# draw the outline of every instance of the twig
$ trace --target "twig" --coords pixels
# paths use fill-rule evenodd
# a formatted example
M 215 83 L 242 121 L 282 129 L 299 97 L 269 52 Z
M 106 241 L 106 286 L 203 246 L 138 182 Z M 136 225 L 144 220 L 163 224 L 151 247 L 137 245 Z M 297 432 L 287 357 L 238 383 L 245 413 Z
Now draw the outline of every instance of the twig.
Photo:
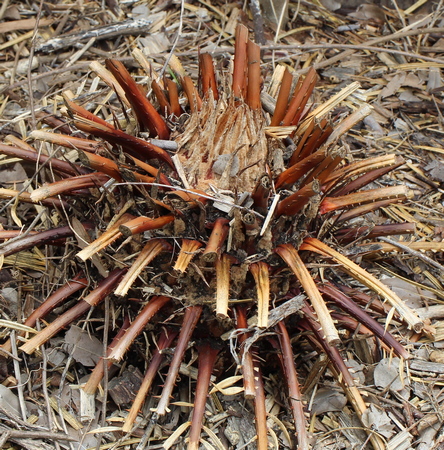
M 434 260 L 418 251 L 408 247 L 408 246 L 396 241 L 390 239 L 385 237 L 379 237 L 378 239 L 385 242 L 400 248 L 405 251 L 420 259 L 436 268 L 443 273 L 444 273 L 444 266 L 435 261 Z
M 27 411 L 25 401 L 24 399 L 23 384 L 21 381 L 20 368 L 18 359 L 14 358 L 13 361 L 14 370 L 17 381 L 17 390 L 20 407 L 22 418 L 26 423 L 27 420 Z M 16 341 L 15 330 L 11 330 L 11 334 L 12 354 L 17 357 L 17 346 Z
M 177 34 L 175 40 L 169 53 L 160 72 L 159 73 L 159 79 L 162 79 L 164 74 L 173 55 L 182 33 L 183 23 L 184 10 L 185 6 L 185 2 L 186 1 L 182 0 L 180 1 L 180 5 L 179 24 Z
M 347 48 L 348 50 L 313 66 L 316 69 L 326 67 L 349 56 L 354 53 L 354 47 L 359 47 L 356 49 L 373 49 L 374 51 L 398 54 L 398 51 L 384 48 L 372 47 L 375 44 L 383 43 L 391 40 L 403 38 L 409 36 L 434 33 L 444 33 L 444 27 L 434 27 L 426 30 L 422 29 L 409 30 L 404 32 L 395 33 L 372 40 L 366 42 L 358 46 L 349 46 L 338 44 L 334 44 L 312 45 L 308 44 L 300 45 L 273 45 L 261 46 L 261 50 L 293 50 L 297 49 L 304 51 L 318 50 L 321 48 L 329 48 L 340 49 Z M 65 67 L 33 76 L 30 80 L 35 81 L 66 72 L 80 70 L 89 67 L 91 61 L 86 61 L 69 67 Z M 412 57 L 426 61 L 444 64 L 444 59 L 430 58 L 414 53 L 408 53 L 406 56 Z M 0 94 L 8 90 L 20 87 L 27 83 L 27 79 L 7 86 L 0 90 Z M 212 55 L 217 54 L 232 53 L 234 49 L 223 47 L 212 51 Z M 181 56 L 198 56 L 199 52 L 196 50 L 181 52 Z M 131 57 L 116 57 L 115 59 L 124 62 L 130 62 L 135 59 Z M 151 58 L 159 58 L 164 57 L 164 53 L 150 54 Z M 297 70 L 294 74 L 299 74 L 307 72 L 309 68 Z
M 41 17 L 43 4 L 43 0 L 40 0 L 34 28 L 31 43 L 30 53 L 28 59 L 29 62 L 27 70 L 27 75 L 29 95 L 29 100 L 31 115 L 31 129 L 36 129 L 36 123 L 34 107 L 34 94 L 32 86 L 33 82 L 32 77 L 32 62 L 34 57 L 36 40 L 38 31 L 39 23 Z
M 3 2 L 0 8 L 0 20 L 2 19 L 7 9 L 9 4 L 9 0 L 3 0 Z
M 12 243 L 21 239 L 28 235 L 34 228 L 35 227 L 42 216 L 42 215 L 46 213 L 46 211 L 45 210 L 41 210 L 27 229 L 24 233 L 20 234 L 15 237 L 0 243 L 0 248 L 1 248 Z
M 44 431 L 37 431 L 15 430 L 11 430 L 0 424 L 0 431 L 4 432 L 9 434 L 9 437 L 13 438 L 36 439 L 45 439 L 57 441 L 76 441 L 77 438 L 59 433 L 55 433 Z
M 146 33 L 148 28 L 152 24 L 152 20 L 143 19 L 131 20 L 126 21 L 99 27 L 78 33 L 68 35 L 51 39 L 38 46 L 36 50 L 45 53 L 51 53 L 60 49 L 78 44 L 79 42 L 88 41 L 92 38 L 96 38 L 96 40 L 110 39 L 117 36 Z

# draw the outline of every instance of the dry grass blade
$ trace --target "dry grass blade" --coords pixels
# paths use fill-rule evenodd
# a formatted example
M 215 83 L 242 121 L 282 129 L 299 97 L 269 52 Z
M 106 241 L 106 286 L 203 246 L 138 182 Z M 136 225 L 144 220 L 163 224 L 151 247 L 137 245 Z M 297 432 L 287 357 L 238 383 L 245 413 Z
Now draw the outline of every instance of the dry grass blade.
M 377 293 L 392 305 L 397 310 L 400 315 L 414 331 L 419 332 L 423 329 L 424 323 L 411 308 L 410 308 L 392 291 L 369 273 L 353 262 L 325 244 L 314 238 L 306 238 L 300 250 L 309 250 L 333 258 L 341 267 L 341 268 L 370 289 Z

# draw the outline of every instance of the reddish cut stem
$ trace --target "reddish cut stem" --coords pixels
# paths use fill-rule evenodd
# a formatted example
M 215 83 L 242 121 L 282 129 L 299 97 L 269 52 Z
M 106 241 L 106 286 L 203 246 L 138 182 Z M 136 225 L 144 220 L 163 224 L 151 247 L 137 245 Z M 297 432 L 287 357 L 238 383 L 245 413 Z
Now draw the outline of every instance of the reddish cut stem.
M 198 375 L 195 393 L 194 407 L 191 422 L 191 426 L 189 438 L 188 450 L 198 450 L 200 437 L 203 421 L 209 386 L 212 372 L 219 350 L 209 343 L 204 343 L 197 346 L 198 354 Z
M 292 155 L 288 164 L 288 168 L 294 165 L 305 158 L 301 156 L 303 151 L 305 155 L 307 154 L 304 150 L 305 143 L 309 140 L 316 125 L 317 129 L 320 126 L 316 124 L 315 118 L 312 118 L 306 126 L 306 129 L 303 135 L 299 137 L 298 141 L 297 146 Z
M 294 361 L 294 355 L 292 349 L 289 335 L 285 325 L 284 321 L 280 321 L 277 326 L 280 345 L 282 353 L 282 361 L 286 380 L 289 391 L 289 400 L 296 428 L 295 433 L 299 450 L 309 450 L 309 445 L 306 427 L 307 426 L 304 413 L 302 399 L 298 377 Z
M 316 71 L 311 67 L 299 89 L 296 89 L 291 100 L 289 105 L 288 110 L 282 122 L 283 126 L 295 125 L 297 124 L 304 110 L 304 108 L 313 90 L 318 78 Z
M 31 199 L 36 202 L 53 196 L 64 194 L 80 189 L 104 186 L 103 185 L 110 179 L 108 175 L 98 172 L 82 175 L 68 178 L 45 185 L 35 190 L 31 194 Z
M 257 326 L 260 328 L 266 328 L 268 325 L 269 303 L 270 299 L 270 291 L 269 268 L 268 264 L 263 261 L 259 261 L 250 265 L 249 269 L 253 276 L 255 281 L 257 294 L 257 301 L 258 319 Z
M 302 176 L 306 174 L 324 159 L 327 155 L 327 150 L 324 148 L 319 149 L 319 150 L 303 159 L 297 163 L 287 169 L 278 176 L 275 182 L 276 189 L 284 187 L 290 186 L 299 180 Z
M 85 247 L 76 256 L 83 261 L 85 261 L 104 248 L 109 245 L 122 236 L 122 234 L 119 230 L 119 226 L 133 219 L 135 217 L 129 213 L 125 213 L 107 230 L 100 236 L 94 241 Z
M 337 331 L 331 318 L 327 307 L 321 295 L 308 270 L 300 257 L 298 252 L 292 244 L 281 244 L 274 250 L 286 263 L 293 272 L 301 284 L 310 300 L 315 311 L 323 332 L 329 344 L 333 345 L 337 345 L 341 342 Z
M 104 150 L 103 144 L 94 140 L 76 137 L 68 135 L 60 134 L 52 132 L 48 132 L 40 130 L 33 130 L 30 135 L 33 139 L 41 141 L 49 142 L 68 148 L 94 153 L 99 149 Z
M 293 77 L 287 68 L 286 68 L 282 79 L 280 88 L 279 93 L 277 98 L 275 110 L 271 121 L 270 126 L 279 126 L 284 118 L 287 108 L 291 87 L 293 81 Z
M 304 180 L 302 184 L 305 185 L 317 178 L 322 186 L 323 180 L 325 180 L 331 173 L 344 159 L 344 155 L 342 151 L 336 152 L 335 150 L 327 156 L 322 163 L 321 163 L 315 168 L 310 173 Z
M 327 120 L 325 119 L 318 124 L 316 124 L 315 128 L 301 148 L 300 151 L 299 159 L 302 159 L 308 156 L 318 149 L 327 140 L 330 135 L 332 131 L 332 127 L 327 125 Z M 313 121 L 316 123 L 316 119 Z
M 332 362 L 337 371 L 342 374 L 343 382 L 348 386 L 354 386 L 354 381 L 347 367 L 346 366 L 338 348 L 328 344 L 324 336 L 322 329 L 320 329 L 316 321 L 311 318 L 314 314 L 314 312 L 308 305 L 303 308 L 305 315 L 305 319 L 300 321 L 299 323 L 303 328 L 311 330 L 314 335 L 316 343 L 321 346 Z
M 67 134 L 73 133 L 67 122 L 63 120 L 44 110 L 42 111 L 36 112 L 36 117 L 42 122 L 50 126 L 50 128 L 59 132 Z
M 66 226 L 30 235 L 28 235 L 19 240 L 4 246 L 0 251 L 0 255 L 8 256 L 28 249 L 35 246 L 40 246 L 48 244 L 58 240 L 73 236 L 74 232 L 72 228 L 68 226 Z M 81 223 L 85 229 L 89 230 L 93 228 L 93 224 L 89 222 Z
M 235 50 L 234 57 L 233 80 L 233 85 L 232 89 L 234 98 L 238 100 L 246 98 L 247 74 L 247 53 L 248 29 L 243 25 L 239 24 L 236 29 L 235 36 Z
M 178 333 L 175 331 L 162 329 L 162 333 L 157 344 L 157 348 L 154 352 L 148 368 L 142 381 L 141 385 L 133 402 L 130 410 L 122 428 L 123 432 L 130 432 L 133 424 L 142 405 L 149 391 L 160 365 L 164 358 L 162 351 L 163 350 L 169 347 Z
M 139 254 L 136 260 L 132 264 L 127 272 L 119 284 L 115 291 L 115 296 L 125 296 L 136 279 L 147 265 L 159 254 L 164 251 L 171 251 L 172 249 L 171 245 L 163 239 L 152 239 L 147 242 Z
M 33 311 L 29 317 L 25 320 L 24 325 L 30 327 L 34 327 L 38 319 L 43 318 L 67 298 L 79 290 L 88 286 L 88 280 L 82 276 L 84 275 L 79 272 L 73 279 L 69 281 L 50 296 L 37 308 Z M 11 342 L 9 338 L 1 347 L 5 350 L 11 352 Z M 25 332 L 20 332 L 18 336 L 24 336 Z
M 191 112 L 193 113 L 201 110 L 202 106 L 202 100 L 199 95 L 197 90 L 191 78 L 187 76 L 182 78 L 182 85 L 184 90 L 187 97 Z
M 162 415 L 166 414 L 171 395 L 179 370 L 181 362 L 183 358 L 193 332 L 201 315 L 202 310 L 202 306 L 190 306 L 187 307 L 175 350 L 164 386 L 156 411 L 157 415 Z
M 228 235 L 229 229 L 229 220 L 224 218 L 218 218 L 215 223 L 206 247 L 202 255 L 203 260 L 207 262 L 214 262 L 220 255 L 222 247 Z
M 35 151 L 27 150 L 14 146 L 7 145 L 0 143 L 0 153 L 6 155 L 16 157 L 30 162 L 34 162 L 38 164 L 48 164 L 48 167 L 61 174 L 74 175 L 83 174 L 89 172 L 88 170 L 76 164 L 61 160 Z
M 254 380 L 255 376 L 253 361 L 252 350 L 246 351 L 244 350 L 243 345 L 250 334 L 245 332 L 237 336 L 240 343 L 241 364 L 243 377 L 244 393 L 245 398 L 250 399 L 255 398 L 256 393 Z M 246 308 L 243 306 L 236 306 L 236 325 L 237 329 L 247 329 L 248 325 L 246 313 Z
M 320 206 L 319 210 L 320 214 L 323 214 L 343 208 L 348 208 L 362 204 L 365 204 L 373 202 L 386 200 L 399 201 L 410 197 L 412 195 L 406 186 L 394 186 L 392 187 L 380 188 L 356 192 L 340 197 L 325 197 Z
M 157 179 L 160 184 L 169 185 L 171 185 L 171 183 L 167 177 L 160 170 L 155 167 L 148 164 L 140 160 L 133 156 L 129 156 L 135 164 L 140 168 L 144 170 L 151 175 Z
M 261 87 L 261 70 L 260 63 L 261 59 L 260 52 L 260 46 L 248 40 L 247 46 L 248 62 L 248 75 L 247 96 L 246 101 L 249 106 L 254 110 L 258 110 L 262 107 L 260 95 Z
M 55 208 L 53 207 L 62 208 L 63 205 L 65 208 L 69 208 L 69 204 L 56 198 L 50 198 L 41 200 L 37 202 L 32 199 L 30 193 L 25 191 L 21 192 L 19 190 L 11 189 L 4 189 L 0 188 L 0 199 L 8 199 L 17 198 L 21 202 L 35 204 L 40 204 L 46 207 Z
M 182 273 L 184 273 L 192 259 L 198 251 L 202 245 L 198 240 L 183 239 L 182 244 L 179 255 L 175 264 L 174 269 Z
M 369 329 L 374 334 L 397 353 L 402 358 L 407 359 L 410 357 L 409 353 L 405 350 L 403 346 L 396 341 L 391 334 L 387 331 L 374 319 L 370 316 L 343 293 L 332 285 L 331 283 L 319 284 L 318 287 L 319 291 L 335 303 L 343 310 L 348 313 Z
M 334 235 L 337 240 L 343 243 L 348 243 L 365 236 L 365 239 L 372 239 L 376 237 L 403 234 L 415 234 L 416 230 L 416 223 L 400 223 L 398 224 L 391 224 L 371 226 L 365 226 L 350 228 L 345 228 L 337 230 Z
M 39 332 L 22 346 L 20 347 L 22 351 L 29 354 L 33 353 L 38 347 L 46 342 L 57 333 L 76 319 L 88 311 L 91 307 L 99 304 L 106 296 L 110 294 L 125 272 L 125 269 L 116 269 L 106 278 L 101 281 L 96 289 L 95 289 L 86 297 L 56 319 L 48 326 Z
M 217 88 L 217 83 L 213 59 L 211 55 L 207 53 L 199 54 L 199 67 L 201 87 L 202 91 L 202 95 L 204 98 L 209 96 L 211 91 L 214 100 L 218 100 L 219 96 Z
M 180 117 L 182 113 L 182 109 L 179 102 L 179 97 L 177 84 L 172 80 L 168 79 L 166 79 L 166 83 L 168 91 L 169 99 L 172 111 L 172 112 L 176 117 Z
M 154 296 L 149 302 L 139 313 L 118 343 L 113 349 L 109 355 L 109 359 L 116 361 L 120 361 L 131 344 L 140 333 L 149 321 L 165 304 L 171 300 L 169 297 L 163 296 Z
M 286 215 L 287 216 L 292 216 L 298 213 L 310 200 L 314 195 L 320 194 L 320 186 L 319 181 L 315 180 L 308 184 L 299 190 L 283 200 L 278 203 L 276 210 L 276 216 Z
M 334 192 L 334 196 L 342 196 L 348 194 L 361 188 L 367 185 L 386 174 L 404 164 L 405 162 L 404 158 L 398 156 L 395 158 L 396 162 L 394 165 L 373 170 L 361 176 Z
M 144 130 L 149 130 L 152 136 L 159 136 L 160 139 L 169 139 L 169 130 L 163 119 L 143 93 L 140 86 L 135 82 L 123 64 L 119 61 L 111 59 L 105 61 L 106 68 L 112 73 L 124 90 L 127 98 L 131 105 L 137 117 L 139 123 Z
M 109 129 L 115 129 L 115 127 L 96 115 L 90 112 L 86 109 L 81 106 L 70 100 L 64 95 L 64 101 L 67 107 L 70 114 L 79 116 L 83 118 L 91 121 Z
M 254 367 L 255 396 L 254 401 L 255 417 L 255 421 L 257 436 L 257 450 L 268 450 L 267 425 L 267 415 L 265 401 L 265 393 L 263 379 L 259 364 L 257 361 L 253 361 Z
M 216 259 L 215 265 L 216 273 L 216 315 L 219 317 L 228 317 L 229 289 L 230 291 L 230 275 L 231 259 L 230 255 L 223 253 L 221 257 Z
M 146 141 L 128 134 L 120 130 L 107 128 L 95 123 L 76 120 L 74 120 L 75 125 L 81 130 L 104 139 L 114 145 L 121 145 L 125 151 L 131 155 L 141 159 L 157 159 L 166 163 L 172 168 L 174 169 L 174 164 L 169 154 L 163 149 Z
M 334 216 L 334 222 L 337 223 L 344 222 L 356 217 L 361 217 L 368 213 L 376 210 L 390 205 L 399 201 L 398 199 L 389 199 L 391 200 L 386 200 L 363 205 L 356 207 L 344 212 L 340 212 Z
M 114 361 L 110 359 L 105 359 L 101 357 L 96 365 L 89 378 L 87 382 L 83 387 L 84 392 L 90 395 L 94 395 L 100 383 L 103 378 L 105 370 L 105 365 L 106 363 L 109 369 L 113 365 Z M 122 326 L 108 347 L 106 354 L 108 357 L 112 350 L 119 342 L 122 337 L 125 333 L 127 329 L 130 325 L 129 317 L 126 315 Z
M 120 182 L 123 180 L 118 165 L 112 160 L 94 153 L 86 152 L 78 150 L 78 154 L 79 158 L 83 164 L 90 168 L 99 172 L 104 173 L 115 179 Z
M 123 236 L 127 237 L 145 232 L 150 230 L 162 228 L 173 221 L 174 221 L 174 216 L 170 215 L 166 215 L 155 219 L 152 219 L 144 216 L 140 216 L 125 223 L 120 225 L 119 229 Z
M 163 90 L 159 84 L 156 80 L 153 80 L 151 84 L 152 89 L 156 97 L 160 107 L 160 112 L 163 116 L 167 117 L 171 115 L 171 107 L 167 98 Z
M 266 211 L 271 190 L 271 180 L 268 175 L 264 175 L 260 177 L 260 178 L 251 195 L 253 199 L 254 203 L 254 207 L 258 212 L 262 213 Z

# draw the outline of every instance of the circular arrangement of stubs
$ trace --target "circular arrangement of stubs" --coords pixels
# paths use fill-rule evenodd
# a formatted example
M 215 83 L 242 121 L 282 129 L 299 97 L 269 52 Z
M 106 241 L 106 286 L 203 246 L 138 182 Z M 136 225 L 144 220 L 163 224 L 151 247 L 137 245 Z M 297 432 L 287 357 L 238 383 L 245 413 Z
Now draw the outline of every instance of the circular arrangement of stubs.
M 149 327 L 155 340 L 140 388 L 121 429 L 130 433 L 150 390 L 160 393 L 148 422 L 147 434 L 170 413 L 172 403 L 178 400 L 178 376 L 186 356 L 192 352 L 197 363 L 192 413 L 170 437 L 169 444 L 186 437 L 188 449 L 197 449 L 201 439 L 217 442 L 219 438 L 205 424 L 204 414 L 209 393 L 246 397 L 253 413 L 258 450 L 267 449 L 268 441 L 277 442 L 277 435 L 267 424 L 265 381 L 270 372 L 268 352 L 274 360 L 273 373 L 279 373 L 286 390 L 279 397 L 293 423 L 292 439 L 300 449 L 309 449 L 308 423 L 295 360 L 300 342 L 328 355 L 330 367 L 360 418 L 367 408 L 341 355 L 340 328 L 373 334 L 383 347 L 405 359 L 410 355 L 376 319 L 390 312 L 399 320 L 418 333 L 424 326 L 420 318 L 380 281 L 345 255 L 341 248 L 362 235 L 367 243 L 378 236 L 414 233 L 412 223 L 354 227 L 350 220 L 411 196 L 407 187 L 396 185 L 374 189 L 368 186 L 404 163 L 402 158 L 391 154 L 359 160 L 349 159 L 339 144 L 342 136 L 371 111 L 365 103 L 340 122 L 330 111 L 359 87 L 355 82 L 321 105 L 313 104 L 312 94 L 318 78 L 314 69 L 295 80 L 288 69 L 283 70 L 277 99 L 264 98 L 259 46 L 249 40 L 247 28 L 238 26 L 232 70 L 217 74 L 211 54 L 200 54 L 199 82 L 173 69 L 164 78 L 153 78 L 149 97 L 120 61 L 108 60 L 99 74 L 115 93 L 111 109 L 113 120 L 105 120 L 64 94 L 63 118 L 43 113 L 40 118 L 46 125 L 32 133 L 33 138 L 69 152 L 77 151 L 77 159 L 65 160 L 62 150 L 48 157 L 27 143 L 11 137 L 0 146 L 0 152 L 47 167 L 55 182 L 43 184 L 31 193 L 2 190 L 1 196 L 59 211 L 59 225 L 12 240 L 0 250 L 5 257 L 37 246 L 76 242 L 72 265 L 80 272 L 56 291 L 27 319 L 25 325 L 33 327 L 70 296 L 79 300 L 20 345 L 21 351 L 30 354 L 78 318 L 85 316 L 93 308 L 103 318 L 103 302 L 107 298 L 117 305 L 106 358 L 101 359 L 82 389 L 94 397 L 106 368 L 126 357 L 133 346 L 143 344 L 140 334 Z M 330 277 L 328 269 L 321 278 L 309 263 L 316 261 L 332 266 L 342 277 Z M 349 279 L 367 288 L 367 294 L 340 282 Z M 374 448 L 385 448 L 378 435 L 368 432 Z M 375 293 L 367 310 L 369 291 Z M 379 244 L 372 247 L 376 253 L 383 247 Z M 10 349 L 10 340 L 2 348 Z

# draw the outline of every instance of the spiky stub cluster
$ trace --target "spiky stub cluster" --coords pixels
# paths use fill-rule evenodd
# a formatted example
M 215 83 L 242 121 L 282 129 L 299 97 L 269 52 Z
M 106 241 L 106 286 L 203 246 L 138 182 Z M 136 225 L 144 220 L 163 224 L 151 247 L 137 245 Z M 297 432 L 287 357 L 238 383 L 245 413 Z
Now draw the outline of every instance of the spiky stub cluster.
M 1 191 L 4 197 L 57 209 L 58 220 L 67 224 L 13 240 L 0 251 L 6 257 L 36 245 L 57 244 L 75 236 L 79 246 L 73 266 L 83 266 L 86 277 L 81 272 L 42 304 L 25 322 L 31 328 L 71 294 L 83 292 L 77 303 L 24 343 L 20 348 L 28 355 L 69 324 L 109 297 L 132 317 L 114 321 L 122 325 L 108 349 L 107 359 L 102 359 L 83 388 L 86 393 L 94 396 L 107 365 L 122 359 L 136 338 L 150 323 L 157 340 L 140 389 L 121 430 L 129 433 L 150 389 L 162 384 L 162 391 L 151 417 L 151 426 L 161 422 L 177 396 L 175 388 L 181 364 L 191 344 L 198 351 L 198 368 L 193 411 L 190 421 L 186 418 L 167 443 L 177 440 L 189 426 L 188 449 L 198 449 L 211 375 L 215 374 L 219 393 L 244 393 L 254 410 L 258 449 L 267 449 L 269 439 L 277 441 L 276 433 L 267 427 L 263 371 L 269 374 L 270 355 L 276 355 L 289 392 L 282 398 L 294 420 L 294 439 L 301 450 L 309 448 L 303 399 L 299 386 L 291 340 L 302 334 L 317 351 L 328 353 L 332 368 L 360 418 L 367 408 L 339 352 L 341 341 L 333 319 L 349 328 L 374 334 L 381 344 L 407 359 L 406 350 L 371 316 L 385 311 L 383 304 L 373 300 L 370 313 L 357 303 L 369 297 L 334 282 L 314 278 L 304 262 L 314 258 L 335 263 L 336 269 L 350 275 L 396 309 L 399 319 L 418 332 L 424 324 L 397 296 L 366 271 L 339 252 L 340 242 L 350 242 L 358 236 L 410 233 L 414 230 L 409 224 L 364 229 L 347 226 L 347 221 L 384 205 L 404 200 L 410 195 L 405 186 L 360 190 L 404 162 L 394 154 L 346 163 L 337 139 L 369 111 L 365 105 L 340 124 L 327 120 L 328 111 L 357 88 L 354 84 L 321 106 L 309 104 L 317 76 L 313 69 L 294 83 L 289 70 L 285 70 L 272 116 L 262 110 L 259 47 L 248 40 L 247 29 L 238 27 L 230 90 L 220 90 L 211 55 L 200 55 L 200 90 L 185 76 L 179 76 L 179 83 L 168 78 L 153 80 L 154 104 L 149 100 L 121 63 L 110 59 L 100 74 L 114 89 L 127 121 L 106 121 L 64 96 L 69 122 L 46 115 L 41 120 L 54 128 L 54 132 L 35 130 L 31 136 L 78 152 L 78 160 L 68 163 L 59 150 L 51 156 L 43 155 L 27 144 L 12 138 L 0 147 L 1 152 L 37 163 L 54 174 L 54 182 L 28 192 Z M 157 377 L 168 347 L 174 347 L 165 381 Z M 159 139 L 156 144 L 128 132 L 136 119 L 138 131 Z M 377 434 L 368 434 L 374 448 L 384 448 Z M 230 386 L 240 369 L 243 386 Z M 219 446 L 218 437 L 205 427 L 206 434 Z M 170 150 L 171 142 L 179 145 L 173 157 Z M 181 128 L 186 113 L 190 117 Z M 2 348 L 11 349 L 8 341 Z

